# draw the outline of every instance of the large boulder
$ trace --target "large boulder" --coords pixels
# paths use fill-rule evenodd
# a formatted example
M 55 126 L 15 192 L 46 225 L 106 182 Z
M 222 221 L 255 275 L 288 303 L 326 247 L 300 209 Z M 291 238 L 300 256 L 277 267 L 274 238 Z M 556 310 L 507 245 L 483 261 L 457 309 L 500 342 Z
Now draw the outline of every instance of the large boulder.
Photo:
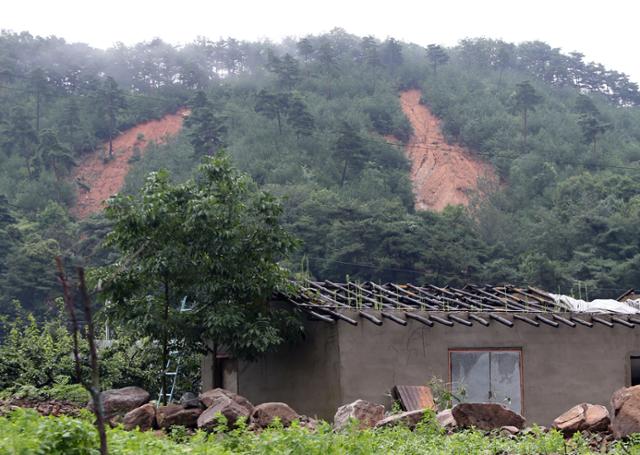
M 612 395 L 611 402 L 613 413 L 611 426 L 611 430 L 615 438 L 622 438 L 634 433 L 640 432 L 640 386 L 634 386 L 632 387 L 619 389 Z
M 568 435 L 578 432 L 585 431 L 604 431 L 608 429 L 610 422 L 609 413 L 605 406 L 583 403 L 573 407 L 556 418 L 553 422 L 552 427 L 557 429 Z
M 451 430 L 456 428 L 457 424 L 453 415 L 451 409 L 446 409 L 436 414 L 436 419 L 442 428 L 446 430 Z
M 295 411 L 285 403 L 277 402 L 267 402 L 254 407 L 250 417 L 251 426 L 258 428 L 267 428 L 277 417 L 284 427 L 288 427 L 294 420 L 299 420 L 300 417 L 296 411 Z
M 156 412 L 156 418 L 158 427 L 165 429 L 175 426 L 183 426 L 189 428 L 196 428 L 198 419 L 203 411 L 199 408 L 190 408 L 186 409 L 178 404 L 172 404 L 159 407 Z
M 242 406 L 228 397 L 224 396 L 220 396 L 198 417 L 197 422 L 198 428 L 205 429 L 215 428 L 218 424 L 218 418 L 220 414 L 225 417 L 227 421 L 227 427 L 230 428 L 234 426 L 239 419 L 243 417 L 248 419 L 250 414 L 246 407 Z
M 377 422 L 376 427 L 387 427 L 391 426 L 400 425 L 405 426 L 412 430 L 416 427 L 416 426 L 422 419 L 426 410 L 424 409 L 420 410 L 409 411 L 389 416 Z
M 109 420 L 117 416 L 122 416 L 130 411 L 139 407 L 150 401 L 150 394 L 142 388 L 132 386 L 118 389 L 107 390 L 101 393 L 105 418 Z M 93 412 L 93 403 L 90 401 L 88 406 Z
M 354 402 L 339 407 L 334 417 L 334 427 L 336 430 L 340 430 L 346 427 L 349 423 L 351 419 L 357 420 L 359 428 L 362 429 L 374 427 L 376 423 L 384 418 L 384 411 L 385 409 L 383 405 L 368 402 L 364 400 L 359 399 Z
M 221 397 L 227 397 L 241 406 L 247 409 L 248 413 L 251 413 L 254 407 L 250 401 L 244 397 L 233 392 L 220 388 L 215 388 L 202 393 L 198 396 L 200 400 L 206 408 L 210 407 L 214 404 L 215 400 Z
M 156 408 L 152 403 L 148 403 L 130 411 L 124 416 L 123 422 L 125 430 L 131 430 L 138 428 L 142 431 L 146 431 L 156 427 Z
M 524 426 L 525 420 L 521 415 L 509 409 L 505 406 L 497 403 L 461 403 L 452 408 L 452 415 L 459 427 L 469 428 L 473 427 L 487 431 L 500 428 L 506 426 L 513 426 L 520 429 Z

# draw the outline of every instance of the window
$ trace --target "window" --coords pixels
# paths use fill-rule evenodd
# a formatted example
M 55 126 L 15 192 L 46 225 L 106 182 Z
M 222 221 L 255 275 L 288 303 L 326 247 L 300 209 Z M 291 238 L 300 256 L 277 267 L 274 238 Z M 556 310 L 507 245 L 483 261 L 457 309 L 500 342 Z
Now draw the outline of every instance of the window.
M 636 355 L 631 355 L 630 360 L 631 386 L 640 385 L 640 356 Z
M 522 354 L 520 349 L 484 350 L 449 350 L 449 361 L 451 389 L 455 397 L 464 402 L 488 402 L 501 403 L 518 413 L 522 412 Z

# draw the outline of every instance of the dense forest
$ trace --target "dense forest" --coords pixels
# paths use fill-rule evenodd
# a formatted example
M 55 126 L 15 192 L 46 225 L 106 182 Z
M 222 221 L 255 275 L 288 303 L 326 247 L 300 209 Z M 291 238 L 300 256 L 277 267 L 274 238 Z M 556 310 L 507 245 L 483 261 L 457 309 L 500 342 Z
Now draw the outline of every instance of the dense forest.
M 284 199 L 284 226 L 301 241 L 286 265 L 294 272 L 331 280 L 349 279 L 462 285 L 467 282 L 527 284 L 583 296 L 616 296 L 640 281 L 640 92 L 628 76 L 585 61 L 580 53 L 564 54 L 542 42 L 515 44 L 486 39 L 468 39 L 449 49 L 434 44 L 427 48 L 394 40 L 352 36 L 339 28 L 325 35 L 285 40 L 281 43 L 199 39 L 179 48 L 157 39 L 130 47 L 119 45 L 105 51 L 51 37 L 3 32 L 0 36 L 0 308 L 15 300 L 40 314 L 59 293 L 52 258 L 60 254 L 74 262 L 92 266 L 106 264 L 114 254 L 101 244 L 111 226 L 101 214 L 80 220 L 71 215 L 77 183 L 70 172 L 86 154 L 100 152 L 109 161 L 109 141 L 134 124 L 188 107 L 192 110 L 182 133 L 164 144 L 151 146 L 133 165 L 124 190 L 136 195 L 149 171 L 165 168 L 178 180 L 187 180 L 206 154 L 225 148 L 239 169 L 249 174 L 262 188 Z M 401 146 L 411 138 L 412 128 L 400 109 L 399 92 L 412 88 L 423 90 L 422 102 L 441 118 L 447 139 L 462 144 L 495 167 L 500 183 L 467 207 L 449 207 L 440 213 L 415 210 L 407 160 Z

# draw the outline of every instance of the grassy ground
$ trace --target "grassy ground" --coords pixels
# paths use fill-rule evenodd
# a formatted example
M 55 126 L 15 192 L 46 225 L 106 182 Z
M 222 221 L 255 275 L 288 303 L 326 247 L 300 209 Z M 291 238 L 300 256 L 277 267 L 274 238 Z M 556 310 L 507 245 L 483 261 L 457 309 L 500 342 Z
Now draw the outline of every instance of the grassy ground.
M 447 436 L 428 416 L 413 432 L 401 427 L 361 431 L 354 428 L 340 433 L 334 433 L 328 424 L 322 424 L 317 431 L 311 432 L 296 425 L 286 429 L 274 427 L 255 434 L 242 428 L 229 432 L 197 433 L 189 436 L 184 429 L 177 428 L 169 435 L 125 431 L 119 428 L 108 431 L 110 453 L 114 455 L 127 454 L 135 455 L 156 454 L 298 454 L 302 455 L 365 454 L 586 454 L 596 453 L 640 454 L 640 439 L 613 443 L 606 447 L 597 447 L 592 437 L 588 439 L 578 434 L 566 441 L 557 431 L 546 432 L 535 428 L 520 436 L 510 437 L 473 431 L 462 431 Z M 97 434 L 91 423 L 91 414 L 78 418 L 65 417 L 43 417 L 31 410 L 19 409 L 0 419 L 0 454 L 55 454 L 74 455 L 97 454 Z

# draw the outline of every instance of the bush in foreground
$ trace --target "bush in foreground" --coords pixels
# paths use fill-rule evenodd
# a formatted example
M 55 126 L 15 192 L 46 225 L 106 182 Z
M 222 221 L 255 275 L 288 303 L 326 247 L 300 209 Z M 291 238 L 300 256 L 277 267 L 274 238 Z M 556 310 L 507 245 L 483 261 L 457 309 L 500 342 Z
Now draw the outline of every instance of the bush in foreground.
M 566 441 L 558 431 L 543 432 L 535 428 L 528 433 L 512 438 L 494 434 L 486 436 L 483 432 L 468 430 L 446 436 L 428 417 L 412 432 L 402 427 L 360 431 L 354 426 L 343 432 L 334 432 L 328 423 L 322 423 L 314 433 L 295 424 L 286 429 L 276 425 L 259 433 L 250 432 L 244 427 L 223 434 L 222 427 L 212 433 L 197 432 L 191 437 L 178 430 L 166 436 L 151 432 L 125 431 L 119 427 L 108 431 L 110 453 L 114 455 L 127 454 L 162 454 L 166 453 L 199 455 L 238 454 L 373 454 L 377 453 L 432 454 L 579 454 L 603 453 L 598 449 L 591 448 L 588 441 L 579 434 Z M 0 454 L 58 454 L 73 455 L 98 454 L 98 439 L 89 414 L 83 418 L 57 417 L 43 417 L 30 410 L 19 409 L 6 416 L 0 418 Z M 608 453 L 620 454 L 640 453 L 640 440 L 617 442 L 608 447 Z

